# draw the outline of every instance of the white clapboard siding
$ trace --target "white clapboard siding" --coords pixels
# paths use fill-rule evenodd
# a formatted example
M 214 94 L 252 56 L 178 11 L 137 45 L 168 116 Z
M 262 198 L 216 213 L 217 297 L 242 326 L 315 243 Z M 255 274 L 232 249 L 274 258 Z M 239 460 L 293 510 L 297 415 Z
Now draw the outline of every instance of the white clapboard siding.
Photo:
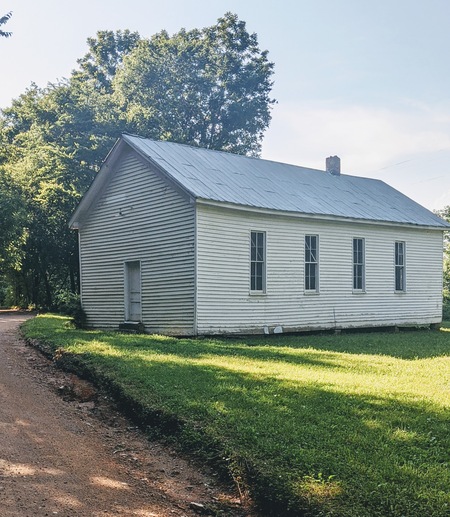
M 442 313 L 442 232 L 401 226 L 387 226 L 339 222 L 323 222 L 291 217 L 285 217 L 201 205 L 197 206 L 197 325 L 199 335 L 229 332 L 263 332 L 265 327 L 282 326 L 284 331 L 393 325 L 430 324 L 440 322 Z M 250 295 L 250 231 L 266 231 L 267 266 L 266 271 L 266 293 L 262 295 Z M 319 294 L 304 292 L 304 234 L 319 235 Z M 352 292 L 352 245 L 354 237 L 364 238 L 366 256 L 365 293 Z M 406 292 L 396 294 L 394 279 L 394 241 L 404 241 L 406 245 Z
M 147 332 L 157 332 L 175 334 L 192 334 L 194 330 L 194 278 L 195 258 L 194 249 L 195 221 L 194 208 L 187 198 L 172 188 L 154 171 L 146 165 L 133 153 L 126 153 L 116 165 L 108 186 L 80 231 L 80 251 L 82 282 L 82 301 L 89 327 L 117 328 L 125 319 L 125 309 L 124 262 L 129 261 L 141 261 L 142 322 Z

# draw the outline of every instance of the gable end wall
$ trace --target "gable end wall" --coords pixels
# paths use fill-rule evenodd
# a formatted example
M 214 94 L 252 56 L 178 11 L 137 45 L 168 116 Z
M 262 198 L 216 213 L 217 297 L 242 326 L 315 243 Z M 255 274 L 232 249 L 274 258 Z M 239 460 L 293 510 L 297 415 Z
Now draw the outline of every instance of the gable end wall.
M 184 335 L 191 335 L 194 330 L 194 259 L 195 209 L 186 197 L 176 191 L 132 151 L 124 153 L 112 171 L 112 177 L 100 200 L 80 231 L 80 252 L 82 287 L 82 303 L 87 316 L 87 326 L 102 328 L 118 328 L 125 318 L 124 262 L 129 261 L 141 261 L 142 319 L 146 331 Z

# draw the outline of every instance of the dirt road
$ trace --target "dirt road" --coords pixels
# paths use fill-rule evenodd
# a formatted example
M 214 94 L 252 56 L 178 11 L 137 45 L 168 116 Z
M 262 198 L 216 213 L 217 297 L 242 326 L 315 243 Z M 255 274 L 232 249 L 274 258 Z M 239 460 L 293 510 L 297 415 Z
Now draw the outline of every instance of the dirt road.
M 194 467 L 178 455 L 157 443 L 150 443 L 140 432 L 114 411 L 103 397 L 82 402 L 67 396 L 70 386 L 79 383 L 74 377 L 56 370 L 52 364 L 19 338 L 17 326 L 29 316 L 25 314 L 0 312 L 0 516 L 5 517 L 35 517 L 59 515 L 64 517 L 111 516 L 171 516 L 215 515 L 214 509 L 225 503 L 226 509 L 220 515 L 244 516 L 250 514 L 240 506 L 234 494 L 220 486 L 212 472 Z M 82 385 L 86 399 L 90 399 L 89 387 Z M 58 393 L 66 395 L 65 401 Z

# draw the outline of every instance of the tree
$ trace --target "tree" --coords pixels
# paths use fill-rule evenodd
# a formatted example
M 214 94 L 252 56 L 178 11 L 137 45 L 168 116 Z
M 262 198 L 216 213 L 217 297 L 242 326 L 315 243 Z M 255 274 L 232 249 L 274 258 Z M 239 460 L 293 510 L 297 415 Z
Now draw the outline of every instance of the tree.
M 76 270 L 72 256 L 76 250 L 76 243 L 67 228 L 66 218 L 69 210 L 73 210 L 79 196 L 63 172 L 72 158 L 64 154 L 59 146 L 45 142 L 41 128 L 33 127 L 26 133 L 18 136 L 13 158 L 2 166 L 4 182 L 11 187 L 2 189 L 3 197 L 12 200 L 11 191 L 16 194 L 14 203 L 10 203 L 9 214 L 16 214 L 8 229 L 3 227 L 0 232 L 0 240 L 9 241 L 5 263 L 6 269 L 5 273 L 18 286 L 15 290 L 15 304 L 27 305 L 31 304 L 52 307 L 53 290 L 69 284 L 70 272 Z M 16 235 L 24 238 L 10 240 L 11 227 Z M 11 247 L 14 251 L 14 262 L 11 258 Z M 77 287 L 73 281 L 73 289 Z
M 0 240 L 0 273 L 4 273 L 10 267 L 17 268 L 19 261 L 18 248 L 23 240 L 23 234 L 22 221 L 26 215 L 23 206 L 21 192 L 17 185 L 9 178 L 2 167 L 0 167 L 0 219 L 1 223 Z
M 104 93 L 111 93 L 111 82 L 115 75 L 118 68 L 122 63 L 123 57 L 133 49 L 141 39 L 139 33 L 126 30 L 124 31 L 99 31 L 96 38 L 88 38 L 87 42 L 89 49 L 85 56 L 77 61 L 81 68 L 73 73 L 73 78 L 83 81 L 92 81 L 96 89 L 100 89 Z
M 444 248 L 443 277 L 443 285 L 444 301 L 448 306 L 450 303 L 450 232 L 444 232 Z M 436 214 L 450 223 L 450 206 L 446 206 L 441 210 L 436 211 Z
M 76 235 L 67 227 L 67 220 L 91 182 L 101 162 L 117 136 L 111 137 L 104 125 L 98 123 L 87 91 L 76 90 L 68 81 L 41 90 L 34 85 L 15 101 L 11 107 L 4 110 L 0 125 L 0 160 L 4 176 L 20 195 L 16 200 L 27 216 L 15 220 L 16 232 L 24 237 L 15 248 L 16 262 L 5 269 L 4 274 L 14 281 L 15 304 L 53 307 L 56 291 L 67 288 L 75 292 L 78 287 L 78 256 Z M 6 226 L 0 226 L 0 243 L 3 235 L 5 239 Z
M 259 49 L 256 35 L 247 33 L 244 22 L 227 13 L 216 25 L 201 30 L 181 31 L 171 37 L 164 31 L 147 40 L 130 31 L 102 31 L 88 41 L 88 51 L 78 62 L 79 68 L 67 79 L 41 89 L 34 84 L 0 114 L 0 215 L 7 224 L 0 224 L 0 292 L 6 282 L 11 303 L 52 308 L 58 291 L 65 289 L 76 291 L 79 287 L 77 242 L 75 234 L 69 231 L 67 223 L 77 204 L 95 176 L 114 141 L 124 132 L 133 132 L 159 139 L 165 139 L 243 154 L 258 155 L 263 134 L 270 120 L 273 65 Z
M 272 85 L 273 64 L 267 60 L 268 53 L 259 49 L 256 34 L 247 33 L 245 22 L 239 20 L 235 14 L 227 13 L 216 25 L 199 30 L 181 31 L 171 37 L 164 31 L 147 40 L 140 41 L 132 51 L 125 57 L 112 82 L 113 94 L 127 122 L 136 133 L 153 138 L 163 139 L 242 154 L 259 155 L 262 137 L 271 120 L 270 109 L 275 101 L 269 97 Z
M 12 15 L 12 12 L 10 12 L 5 15 L 1 17 L 0 18 L 0 26 L 4 25 L 10 19 Z M 6 32 L 0 29 L 0 36 L 3 37 L 9 37 L 13 34 L 10 32 Z

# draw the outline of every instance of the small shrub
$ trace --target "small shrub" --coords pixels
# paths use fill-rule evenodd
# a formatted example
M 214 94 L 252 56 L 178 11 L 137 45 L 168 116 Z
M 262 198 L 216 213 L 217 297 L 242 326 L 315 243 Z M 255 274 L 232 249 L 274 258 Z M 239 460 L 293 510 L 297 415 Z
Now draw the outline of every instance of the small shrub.
M 443 320 L 446 321 L 450 320 L 450 292 L 446 289 L 444 289 L 443 296 Z
M 56 303 L 57 309 L 59 313 L 71 317 L 74 323 L 77 328 L 82 328 L 85 324 L 86 320 L 86 316 L 81 304 L 81 299 L 79 294 L 72 292 L 68 290 L 64 290 L 59 292 L 56 296 Z

